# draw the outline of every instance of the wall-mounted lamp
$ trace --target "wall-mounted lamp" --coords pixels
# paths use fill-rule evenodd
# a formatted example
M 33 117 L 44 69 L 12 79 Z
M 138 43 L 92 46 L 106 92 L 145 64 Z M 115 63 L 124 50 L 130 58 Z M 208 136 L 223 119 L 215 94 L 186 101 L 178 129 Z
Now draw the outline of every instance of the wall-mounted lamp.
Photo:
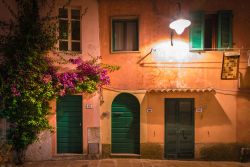
M 177 19 L 170 23 L 169 26 L 171 29 L 175 30 L 178 35 L 182 34 L 185 29 L 186 28 L 191 25 L 191 21 L 188 20 L 181 17 L 181 5 L 179 1 L 177 4 L 178 6 Z

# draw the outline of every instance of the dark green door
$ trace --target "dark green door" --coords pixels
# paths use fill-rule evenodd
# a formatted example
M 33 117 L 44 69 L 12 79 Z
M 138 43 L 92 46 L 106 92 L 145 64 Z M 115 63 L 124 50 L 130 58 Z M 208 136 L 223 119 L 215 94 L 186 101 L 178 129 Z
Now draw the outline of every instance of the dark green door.
M 165 100 L 165 158 L 193 158 L 194 156 L 194 99 L 188 98 L 182 98 L 174 99 L 168 98 L 166 99 Z
M 114 100 L 112 104 L 112 153 L 122 153 L 139 154 L 140 146 L 140 105 L 137 99 L 133 95 L 126 93 L 122 93 L 117 96 Z
M 69 96 L 60 97 L 57 101 L 57 153 L 82 153 L 82 96 L 74 95 L 67 95 Z

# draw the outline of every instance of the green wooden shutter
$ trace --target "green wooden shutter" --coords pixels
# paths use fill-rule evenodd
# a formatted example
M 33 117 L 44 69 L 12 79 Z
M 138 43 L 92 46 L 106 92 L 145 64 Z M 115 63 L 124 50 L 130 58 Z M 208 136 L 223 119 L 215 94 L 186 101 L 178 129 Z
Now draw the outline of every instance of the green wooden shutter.
M 193 12 L 195 13 L 191 13 L 191 19 L 190 36 L 190 50 L 203 50 L 204 48 L 204 13 L 202 12 Z
M 217 47 L 220 48 L 232 48 L 232 11 L 219 11 L 218 14 L 218 36 Z

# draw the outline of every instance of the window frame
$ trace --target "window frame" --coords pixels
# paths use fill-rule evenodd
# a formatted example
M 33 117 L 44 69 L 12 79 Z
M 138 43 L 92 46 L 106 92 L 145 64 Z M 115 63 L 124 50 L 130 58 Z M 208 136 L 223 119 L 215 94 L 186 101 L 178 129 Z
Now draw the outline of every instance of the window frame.
M 207 51 L 215 49 L 219 49 L 217 44 L 218 42 L 218 13 L 214 12 L 212 13 L 204 13 L 204 51 Z M 211 32 L 209 33 L 211 36 L 211 43 L 208 45 L 211 45 L 211 47 L 206 47 L 208 38 L 206 32 L 207 34 L 207 21 L 212 21 L 212 23 L 210 23 Z
M 110 43 L 110 52 L 113 53 L 140 53 L 140 32 L 139 34 L 140 26 L 140 20 L 139 16 L 113 16 L 111 17 L 110 18 L 110 40 L 111 38 Z M 129 21 L 136 20 L 137 22 L 137 40 L 138 50 L 124 50 L 118 51 L 114 50 L 114 42 L 113 31 L 114 33 L 113 26 L 113 21 L 127 21 L 125 20 Z
M 74 53 L 82 53 L 82 21 L 81 15 L 82 11 L 81 12 L 81 7 L 70 6 L 68 7 L 59 7 L 58 10 L 58 28 L 60 29 L 59 21 L 62 20 L 67 20 L 68 26 L 68 39 L 60 39 L 60 37 L 59 35 L 58 42 L 58 50 L 59 52 Z M 80 33 L 79 40 L 72 40 L 72 24 L 71 22 L 75 20 L 80 22 Z M 60 50 L 60 46 L 59 42 L 62 41 L 67 41 L 68 43 L 68 50 Z M 79 10 L 80 17 L 78 21 L 78 19 L 72 19 L 72 10 Z M 80 50 L 78 51 L 73 51 L 72 48 L 72 42 L 79 42 L 80 44 Z M 64 9 L 67 10 L 67 18 L 60 18 L 59 15 L 59 11 L 60 9 Z M 59 31 L 58 33 L 60 33 Z

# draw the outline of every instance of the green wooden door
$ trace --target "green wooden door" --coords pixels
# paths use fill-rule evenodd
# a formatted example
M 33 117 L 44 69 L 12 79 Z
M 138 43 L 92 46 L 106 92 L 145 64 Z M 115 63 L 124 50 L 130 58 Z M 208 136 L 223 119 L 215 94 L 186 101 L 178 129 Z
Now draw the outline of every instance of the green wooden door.
M 194 99 L 186 98 L 180 98 L 178 99 L 165 99 L 165 158 L 193 158 L 194 156 Z
M 138 101 L 133 95 L 126 93 L 122 93 L 117 96 L 114 100 L 112 104 L 112 149 L 112 153 L 122 153 L 139 154 L 140 152 L 140 105 Z
M 57 101 L 57 153 L 82 153 L 82 96 L 74 95 L 67 95 L 69 96 L 60 97 Z

